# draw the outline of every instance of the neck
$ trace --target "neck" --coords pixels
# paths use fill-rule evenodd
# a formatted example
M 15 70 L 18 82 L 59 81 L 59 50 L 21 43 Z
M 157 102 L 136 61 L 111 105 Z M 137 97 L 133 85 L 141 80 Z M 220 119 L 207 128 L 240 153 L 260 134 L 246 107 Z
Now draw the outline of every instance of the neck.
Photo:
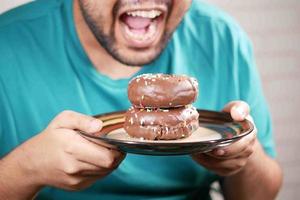
M 80 8 L 78 0 L 74 0 L 74 18 L 76 30 L 78 34 L 81 43 L 87 55 L 93 64 L 97 71 L 114 79 L 128 78 L 135 74 L 136 72 L 140 70 L 140 67 L 135 67 L 127 66 L 121 63 L 116 60 L 109 54 L 107 52 L 98 42 L 83 18 Z

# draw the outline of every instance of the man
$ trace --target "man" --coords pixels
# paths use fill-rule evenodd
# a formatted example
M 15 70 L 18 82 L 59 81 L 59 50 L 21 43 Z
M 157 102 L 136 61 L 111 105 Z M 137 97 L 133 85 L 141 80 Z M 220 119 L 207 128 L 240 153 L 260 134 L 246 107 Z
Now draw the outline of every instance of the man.
M 269 114 L 263 96 L 252 53 L 252 48 L 245 34 L 230 18 L 220 11 L 199 0 L 73 0 L 45 0 L 32 3 L 13 10 L 0 17 L 0 155 L 0 199 L 30 199 L 34 197 L 38 199 L 210 199 L 209 190 L 212 182 L 219 181 L 226 199 L 274 199 L 281 185 L 282 177 L 280 168 L 274 160 L 275 153 Z M 101 113 L 127 109 L 129 105 L 126 93 L 128 81 L 140 73 L 168 73 L 185 74 L 196 77 L 200 83 L 200 97 L 194 106 L 205 109 L 229 111 L 235 120 L 242 120 L 250 116 L 250 109 L 258 130 L 226 148 L 221 148 L 205 154 L 165 157 L 129 155 L 96 144 L 78 135 L 74 130 L 78 129 L 90 133 L 98 132 L 102 126 L 100 121 L 89 116 Z M 75 193 L 69 190 L 80 190 Z

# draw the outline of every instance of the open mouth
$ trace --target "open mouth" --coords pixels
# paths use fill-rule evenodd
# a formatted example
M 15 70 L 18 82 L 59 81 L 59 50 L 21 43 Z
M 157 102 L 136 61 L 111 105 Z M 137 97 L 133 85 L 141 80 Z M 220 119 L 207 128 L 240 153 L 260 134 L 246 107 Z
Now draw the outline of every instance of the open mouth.
M 126 41 L 127 45 L 133 48 L 146 48 L 158 42 L 162 35 L 164 26 L 164 22 L 166 17 L 166 8 L 149 8 L 147 9 L 143 9 L 126 11 L 121 14 L 119 18 L 122 33 L 123 37 Z

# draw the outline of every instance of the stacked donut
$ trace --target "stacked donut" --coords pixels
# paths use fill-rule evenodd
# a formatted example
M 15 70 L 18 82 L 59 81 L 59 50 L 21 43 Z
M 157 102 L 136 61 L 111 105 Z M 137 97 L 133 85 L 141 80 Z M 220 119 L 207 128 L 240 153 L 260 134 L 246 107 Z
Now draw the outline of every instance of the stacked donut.
M 131 80 L 128 87 L 128 97 L 133 106 L 126 112 L 125 119 L 124 128 L 128 134 L 132 137 L 150 140 L 173 140 L 183 138 L 190 136 L 193 131 L 198 128 L 198 119 L 199 115 L 196 109 L 191 105 L 196 99 L 198 95 L 198 82 L 193 78 L 183 75 L 151 74 L 144 74 Z

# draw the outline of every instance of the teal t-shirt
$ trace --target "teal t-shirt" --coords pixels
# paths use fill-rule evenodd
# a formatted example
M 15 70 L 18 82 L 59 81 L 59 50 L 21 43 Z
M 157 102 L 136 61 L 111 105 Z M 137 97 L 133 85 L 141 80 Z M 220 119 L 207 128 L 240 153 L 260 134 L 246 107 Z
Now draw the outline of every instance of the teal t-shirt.
M 74 27 L 74 23 L 71 0 L 40 0 L 15 9 L 0 16 L 0 157 L 4 156 L 15 147 L 42 131 L 57 114 L 64 110 L 72 110 L 86 114 L 91 115 L 127 109 L 130 105 L 127 99 L 127 86 L 129 79 L 114 80 L 96 71 L 81 45 Z M 246 35 L 232 19 L 219 10 L 199 0 L 194 0 L 190 9 L 177 29 L 160 57 L 147 66 L 143 67 L 136 75 L 144 73 L 166 73 L 185 74 L 196 77 L 200 84 L 200 97 L 194 105 L 200 109 L 221 110 L 225 104 L 233 100 L 243 100 L 249 103 L 251 107 L 251 111 L 258 129 L 258 137 L 268 155 L 275 156 L 270 117 L 262 92 L 261 86 L 254 59 L 251 45 Z M 70 200 L 95 199 L 163 199 L 167 200 L 188 199 L 209 199 L 209 189 L 212 182 L 221 178 L 197 164 L 188 156 L 176 156 L 164 157 L 133 155 L 129 154 L 117 170 L 105 178 L 98 181 L 88 189 L 78 192 L 70 192 L 48 187 L 43 189 L 36 199 L 66 199 Z

